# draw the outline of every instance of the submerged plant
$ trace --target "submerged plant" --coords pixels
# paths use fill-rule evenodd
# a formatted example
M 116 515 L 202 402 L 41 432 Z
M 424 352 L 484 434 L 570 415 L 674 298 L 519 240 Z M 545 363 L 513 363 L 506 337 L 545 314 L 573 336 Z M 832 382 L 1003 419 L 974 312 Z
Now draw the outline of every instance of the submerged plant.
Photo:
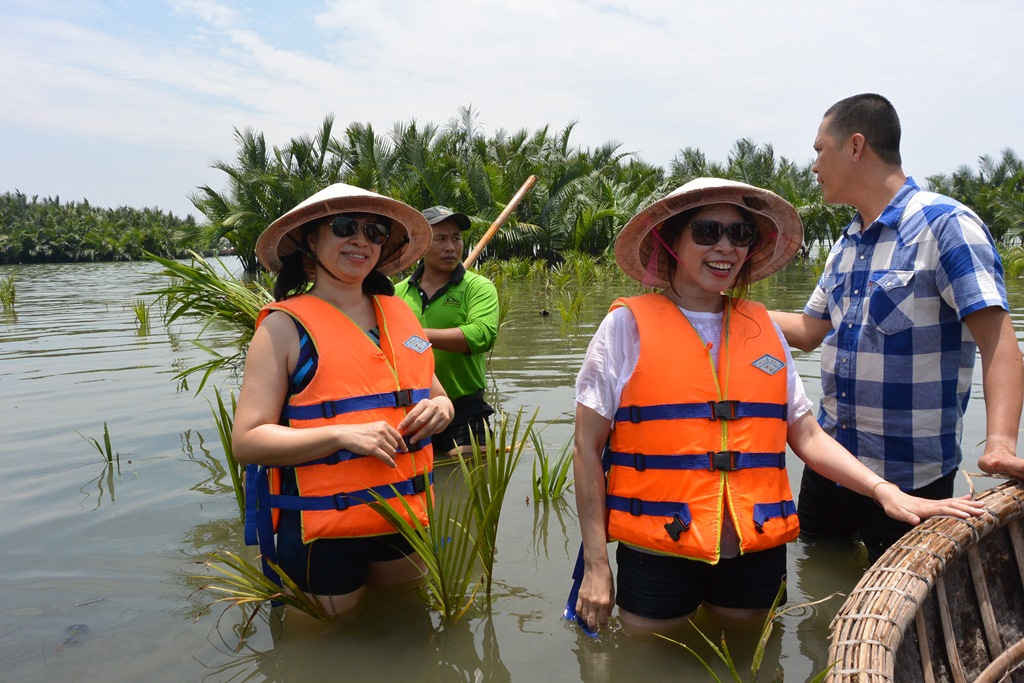
M 532 477 L 533 498 L 537 501 L 549 501 L 561 498 L 573 483 L 569 478 L 569 471 L 573 462 L 572 437 L 563 447 L 558 457 L 554 460 L 547 454 L 542 440 L 535 430 L 531 430 L 530 435 L 535 451 L 535 457 L 533 462 Z
M 228 472 L 231 478 L 240 516 L 244 523 L 245 514 L 244 469 L 237 461 L 233 455 L 232 434 L 234 418 L 237 407 L 235 396 L 233 392 L 229 393 L 230 401 L 230 410 L 229 412 L 218 388 L 214 389 L 217 406 L 211 405 L 211 409 L 218 433 L 224 452 Z
M 819 600 L 803 603 L 780 609 L 779 605 L 785 593 L 786 585 L 784 580 L 780 586 L 762 626 L 758 643 L 753 654 L 750 669 L 750 681 L 756 680 L 762 664 L 768 641 L 773 631 L 775 622 L 785 614 L 823 602 L 841 594 L 835 593 Z M 728 647 L 724 632 L 721 633 L 718 646 L 691 620 L 687 620 L 691 627 L 711 649 L 717 659 L 725 665 L 735 683 L 743 683 L 734 659 Z M 694 657 L 714 680 L 721 683 L 721 679 L 707 661 L 689 645 L 659 633 L 653 634 L 682 648 Z M 809 679 L 810 683 L 821 683 L 835 665 L 833 664 Z
M 478 551 L 484 572 L 486 597 L 490 600 L 491 596 L 494 560 L 496 552 L 496 540 L 502 507 L 506 492 L 513 473 L 520 460 L 527 436 L 531 433 L 539 408 L 524 426 L 522 422 L 523 412 L 521 408 L 510 426 L 510 416 L 506 413 L 500 413 L 497 430 L 493 433 L 488 425 L 485 431 L 485 443 L 482 449 L 470 431 L 472 449 L 469 459 L 460 456 L 459 464 L 470 493 L 471 508 L 474 514 L 479 545 Z
M 0 279 L 0 306 L 5 310 L 13 310 L 16 294 L 15 277 L 13 273 Z
M 115 464 L 120 465 L 119 454 L 112 449 L 111 441 L 107 422 L 103 422 L 103 441 L 102 445 L 96 437 L 86 437 L 80 433 L 79 436 L 88 442 L 91 443 L 105 460 L 108 465 Z
M 281 578 L 283 586 L 279 586 L 264 574 L 261 567 L 248 561 L 232 552 L 214 552 L 204 566 L 214 571 L 216 575 L 194 575 L 190 578 L 203 582 L 198 589 L 211 591 L 224 595 L 214 602 L 226 602 L 241 609 L 253 608 L 243 629 L 247 628 L 263 604 L 277 602 L 291 607 L 320 620 L 329 620 L 331 616 L 318 601 L 305 593 L 273 562 L 267 563 Z
M 396 497 L 406 513 L 406 517 L 399 513 L 392 502 L 371 491 L 376 500 L 375 507 L 408 542 L 425 566 L 426 572 L 421 585 L 421 591 L 428 606 L 437 611 L 450 623 L 458 621 L 471 607 L 480 588 L 480 583 L 474 575 L 477 567 L 479 539 L 472 533 L 473 515 L 469 500 L 456 503 L 450 500 L 438 501 L 433 495 L 431 486 L 425 487 L 425 502 L 428 524 L 424 525 L 416 516 L 403 496 Z
M 136 299 L 133 304 L 132 309 L 135 315 L 137 323 L 137 333 L 141 336 L 147 336 L 150 332 L 150 308 L 144 299 Z

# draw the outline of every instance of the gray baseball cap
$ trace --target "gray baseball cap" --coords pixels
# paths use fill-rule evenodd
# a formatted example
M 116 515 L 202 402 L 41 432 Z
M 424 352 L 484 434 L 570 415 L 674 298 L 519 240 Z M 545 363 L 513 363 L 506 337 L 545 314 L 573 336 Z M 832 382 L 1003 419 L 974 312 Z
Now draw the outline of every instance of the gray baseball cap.
M 452 219 L 456 224 L 460 231 L 467 231 L 471 226 L 471 222 L 468 216 L 462 213 L 454 212 L 448 207 L 438 205 L 430 207 L 422 211 L 423 216 L 431 226 L 435 225 L 447 219 Z

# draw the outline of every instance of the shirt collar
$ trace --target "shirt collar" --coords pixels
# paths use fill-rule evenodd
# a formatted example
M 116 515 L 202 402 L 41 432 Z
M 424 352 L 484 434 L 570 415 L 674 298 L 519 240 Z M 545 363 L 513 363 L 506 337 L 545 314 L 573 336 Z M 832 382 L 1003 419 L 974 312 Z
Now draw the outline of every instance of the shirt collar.
M 459 263 L 450 275 L 448 282 L 446 286 L 452 286 L 460 284 L 464 278 L 466 272 L 462 263 Z M 425 268 L 422 259 L 414 272 L 410 277 L 410 282 L 419 287 Z
M 908 203 L 913 196 L 921 190 L 913 178 L 908 176 L 904 184 L 874 222 L 882 224 L 894 230 L 898 228 Z M 858 212 L 846 232 L 851 233 L 862 232 L 866 228 L 863 224 L 863 218 Z

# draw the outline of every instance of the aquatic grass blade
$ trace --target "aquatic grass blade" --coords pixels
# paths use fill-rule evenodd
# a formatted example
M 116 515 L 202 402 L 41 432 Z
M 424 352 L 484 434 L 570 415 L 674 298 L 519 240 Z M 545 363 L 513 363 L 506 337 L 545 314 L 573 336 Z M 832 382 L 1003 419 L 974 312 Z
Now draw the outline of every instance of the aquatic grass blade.
M 775 620 L 779 615 L 777 611 L 779 606 L 786 591 L 786 582 L 782 581 L 775 597 L 774 598 L 764 622 L 758 642 L 754 652 L 750 668 L 751 674 L 756 678 L 762 664 L 768 641 L 773 631 L 774 624 Z
M 214 388 L 216 407 L 211 404 L 211 410 L 221 444 L 223 449 L 228 472 L 230 476 L 239 510 L 240 519 L 244 522 L 245 514 L 245 498 L 243 469 L 233 455 L 232 436 L 234 417 L 237 407 L 237 403 L 234 393 L 230 391 L 230 413 L 227 409 L 219 388 Z
M 267 577 L 259 566 L 253 564 L 233 553 L 225 551 L 213 553 L 205 565 L 220 576 L 192 575 L 194 579 L 204 581 L 199 590 L 205 590 L 224 594 L 214 602 L 227 602 L 239 607 L 251 604 L 257 605 L 268 602 L 277 601 L 292 607 L 320 620 L 329 620 L 330 616 L 319 602 L 305 593 L 275 563 L 268 561 L 268 565 L 281 577 L 283 586 L 279 586 Z
M 718 683 L 722 683 L 721 679 L 707 661 L 691 647 L 685 643 L 681 642 L 659 633 L 654 633 L 653 635 L 676 645 L 682 648 L 694 657 L 702 666 L 709 675 Z

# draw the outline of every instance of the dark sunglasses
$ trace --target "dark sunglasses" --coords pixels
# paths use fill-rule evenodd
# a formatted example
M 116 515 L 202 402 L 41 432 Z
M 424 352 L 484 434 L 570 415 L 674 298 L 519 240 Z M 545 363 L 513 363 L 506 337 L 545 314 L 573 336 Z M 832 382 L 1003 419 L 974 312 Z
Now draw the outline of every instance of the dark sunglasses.
M 390 237 L 390 225 L 371 218 L 359 219 L 344 215 L 338 215 L 331 220 L 330 225 L 333 234 L 339 238 L 347 238 L 353 236 L 361 224 L 363 234 L 368 241 L 376 245 L 382 245 Z
M 755 224 L 748 222 L 735 222 L 727 224 L 714 220 L 693 220 L 690 225 L 693 240 L 697 245 L 710 246 L 718 243 L 723 233 L 734 247 L 750 247 L 757 241 L 759 234 Z

